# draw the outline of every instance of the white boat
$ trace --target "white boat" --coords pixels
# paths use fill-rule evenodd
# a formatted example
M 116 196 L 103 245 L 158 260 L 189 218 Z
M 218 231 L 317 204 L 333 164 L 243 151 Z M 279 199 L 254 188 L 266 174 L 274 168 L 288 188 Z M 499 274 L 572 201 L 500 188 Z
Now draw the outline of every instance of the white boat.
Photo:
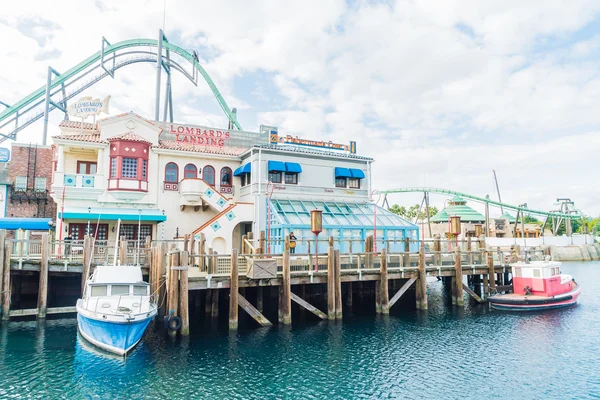
M 78 326 L 79 332 L 87 341 L 104 350 L 120 355 L 125 355 L 140 341 L 150 322 L 157 313 L 157 305 L 150 293 L 150 285 L 144 282 L 141 267 L 131 266 L 104 265 L 97 267 L 85 286 L 83 298 L 78 300 L 76 305 Z

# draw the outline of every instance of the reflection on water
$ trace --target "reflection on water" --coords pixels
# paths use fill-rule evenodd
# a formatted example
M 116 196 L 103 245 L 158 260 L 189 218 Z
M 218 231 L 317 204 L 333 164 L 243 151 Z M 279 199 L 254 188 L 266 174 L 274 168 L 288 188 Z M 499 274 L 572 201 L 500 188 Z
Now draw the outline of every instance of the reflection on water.
M 518 398 L 523 397 L 551 399 L 596 398 L 600 397 L 600 346 L 597 335 L 600 330 L 600 263 L 565 263 L 563 270 L 576 276 L 584 284 L 579 306 L 570 309 L 525 314 L 490 311 L 486 307 L 470 304 L 463 309 L 449 307 L 447 295 L 443 295 L 441 282 L 429 282 L 430 309 L 425 312 L 395 310 L 391 317 L 357 314 L 340 321 L 297 324 L 292 327 L 248 329 L 235 333 L 220 332 L 213 327 L 185 339 L 174 339 L 151 334 L 126 358 L 117 357 L 97 349 L 78 336 L 75 320 L 9 323 L 0 328 L 0 398 L 140 399 L 144 398 L 341 398 L 432 398 L 457 399 Z

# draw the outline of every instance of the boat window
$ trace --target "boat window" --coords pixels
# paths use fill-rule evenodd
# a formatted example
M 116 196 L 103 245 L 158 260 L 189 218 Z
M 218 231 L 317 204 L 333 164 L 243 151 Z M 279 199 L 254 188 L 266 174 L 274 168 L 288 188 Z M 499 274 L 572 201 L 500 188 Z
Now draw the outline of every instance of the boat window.
M 540 269 L 536 269 L 538 268 L 534 269 L 533 268 L 533 273 L 534 277 L 541 277 L 541 274 Z
M 147 295 L 147 286 L 144 285 L 142 286 L 135 285 L 133 294 L 136 295 Z
M 112 285 L 111 294 L 114 295 L 128 295 L 129 293 L 129 285 Z
M 521 268 L 515 268 L 515 273 L 516 277 L 522 277 L 522 272 Z
M 105 285 L 101 285 L 99 286 L 91 286 L 91 296 L 106 296 L 107 294 L 107 286 Z

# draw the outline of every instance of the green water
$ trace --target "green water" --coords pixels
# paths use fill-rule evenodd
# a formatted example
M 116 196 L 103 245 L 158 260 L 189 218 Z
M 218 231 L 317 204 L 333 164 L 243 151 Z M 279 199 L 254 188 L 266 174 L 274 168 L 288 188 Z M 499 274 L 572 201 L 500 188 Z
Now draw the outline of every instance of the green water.
M 143 399 L 150 398 L 191 399 L 203 398 L 218 399 L 280 398 L 285 399 L 351 399 L 374 398 L 429 399 L 575 399 L 600 398 L 600 263 L 564 263 L 563 271 L 574 275 L 583 287 L 579 305 L 570 309 L 524 314 L 489 311 L 485 306 L 469 305 L 463 309 L 449 307 L 440 282 L 428 282 L 430 311 L 426 312 L 399 312 L 387 317 L 345 315 L 345 321 L 296 324 L 292 328 L 248 329 L 234 334 L 197 329 L 188 340 L 171 340 L 160 335 L 147 335 L 142 344 L 125 360 L 98 353 L 77 336 L 75 319 L 51 321 L 45 323 L 27 322 L 4 324 L 0 331 L 0 398 L 79 399 Z

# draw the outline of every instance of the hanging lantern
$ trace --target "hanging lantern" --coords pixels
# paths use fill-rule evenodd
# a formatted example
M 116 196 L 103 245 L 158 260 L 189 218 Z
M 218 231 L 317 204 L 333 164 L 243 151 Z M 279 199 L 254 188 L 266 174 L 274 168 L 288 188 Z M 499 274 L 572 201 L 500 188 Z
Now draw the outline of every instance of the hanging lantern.
M 455 235 L 456 236 L 460 235 L 461 231 L 461 220 L 460 216 L 452 216 L 451 218 L 450 216 L 451 222 L 451 233 Z
M 314 209 L 316 210 L 311 210 L 311 231 L 316 235 L 317 235 L 322 232 L 322 210 L 318 210 Z
M 475 231 L 475 235 L 476 237 L 480 237 L 482 234 L 483 229 L 481 224 L 475 224 L 474 227 Z

